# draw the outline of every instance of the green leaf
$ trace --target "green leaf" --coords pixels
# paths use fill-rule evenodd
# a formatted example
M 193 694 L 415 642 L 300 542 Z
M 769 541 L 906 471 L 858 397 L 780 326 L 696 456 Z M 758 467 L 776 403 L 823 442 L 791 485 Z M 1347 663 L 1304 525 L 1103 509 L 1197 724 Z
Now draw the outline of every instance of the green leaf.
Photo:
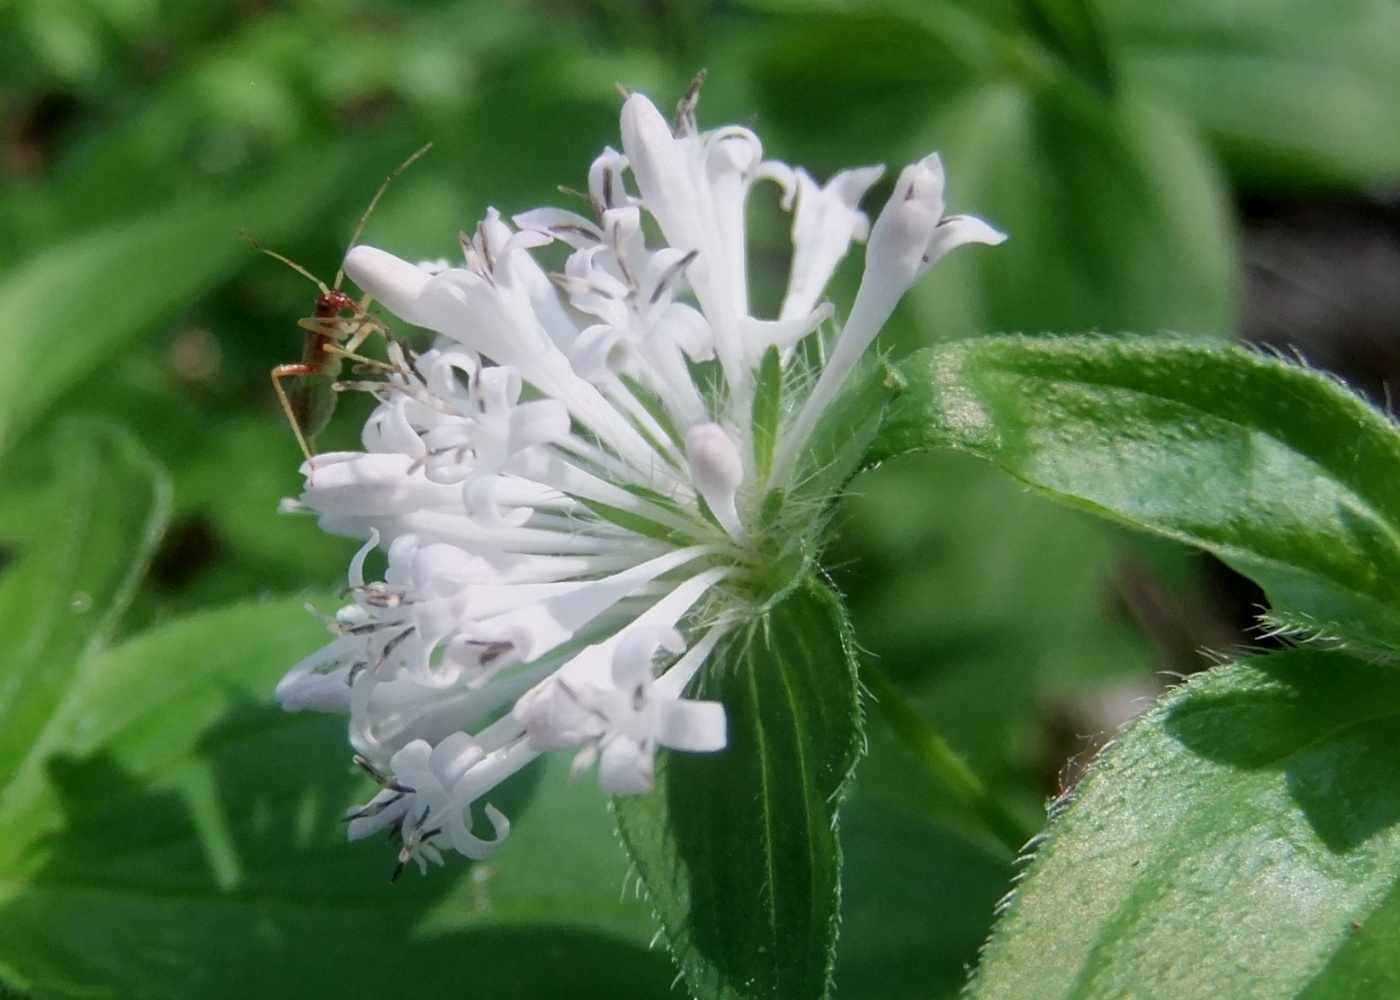
M 692 994 L 702 998 L 800 1000 L 829 997 L 839 898 L 840 853 L 836 829 L 836 806 L 861 747 L 861 725 L 851 641 L 839 601 L 821 584 L 806 579 L 776 604 L 707 669 L 695 695 L 724 702 L 728 720 L 728 747 L 714 755 L 670 754 L 660 759 L 654 793 L 616 800 L 620 829 Z
M 4 821 L 42 761 L 50 717 L 72 683 L 84 655 L 105 638 L 126 606 L 164 527 L 169 505 L 169 488 L 163 473 L 133 439 L 117 429 L 99 425 L 72 423 L 53 435 L 48 458 L 54 468 L 32 473 L 41 477 L 57 473 L 57 481 L 41 500 L 41 515 L 29 521 L 27 534 L 2 539 L 14 560 L 0 572 L 0 632 L 6 636 L 7 653 L 0 660 L 0 828 L 0 855 L 14 848 L 12 832 Z
M 350 766 L 342 718 L 282 712 L 269 698 L 278 675 L 325 638 L 324 627 L 295 599 L 200 614 L 163 626 L 87 660 L 46 729 L 42 757 L 0 816 L 0 978 L 39 997 L 218 998 L 335 996 L 368 1000 L 406 991 L 454 996 L 469 988 L 502 998 L 663 996 L 673 975 L 663 954 L 645 950 L 654 926 L 645 903 L 621 896 L 627 864 L 597 787 L 568 781 L 566 762 L 499 789 L 493 800 L 516 821 L 507 844 L 489 862 L 471 865 L 456 857 L 420 878 L 415 871 L 390 886 L 395 851 L 381 842 L 345 843 L 344 808 L 371 795 L 374 787 Z
M 924 0 L 905 11 L 890 5 L 820 4 L 771 21 L 755 66 L 763 120 L 783 132 L 784 148 L 789 149 L 794 163 L 865 163 L 895 143 L 906 142 L 910 124 L 952 94 L 981 85 L 998 66 L 1004 44 L 983 16 L 993 13 L 990 4 L 978 4 L 972 14 L 942 0 Z
M 881 456 L 938 445 L 976 453 L 1059 499 L 1211 551 L 1265 588 L 1274 609 L 1318 632 L 1400 653 L 1400 434 L 1388 418 L 1324 374 L 1243 348 L 1177 339 L 1016 336 L 967 342 L 925 352 L 902 366 L 910 387 L 890 405 L 877 447 Z
M 1336 0 L 1322 5 L 1305 0 L 1249 0 L 1224 4 L 1211 0 L 1193 0 L 1165 5 L 1148 1 L 1100 4 L 1111 45 L 1119 51 L 1125 78 L 1139 93 L 1189 116 L 1210 137 L 1236 176 L 1253 183 L 1365 184 L 1392 179 L 1400 170 L 1400 60 L 1396 60 L 1394 40 L 1400 36 L 1400 7 L 1391 0 Z
M 941 261 L 910 293 L 923 318 L 908 331 L 909 348 L 979 332 L 1007 331 L 1171 329 L 1200 334 L 1228 331 L 1233 319 L 1235 235 L 1230 195 L 1206 142 L 1182 115 L 1116 79 L 1118 60 L 1110 39 L 1100 37 L 1098 4 L 1069 0 L 1016 0 L 1010 3 L 880 5 L 879 11 L 823 12 L 776 24 L 757 71 L 764 118 L 797 160 L 818 163 L 909 162 L 937 149 L 947 168 L 949 210 L 981 216 L 1010 236 L 1002 247 L 962 249 Z M 1013 15 L 1028 8 L 1038 40 Z M 900 333 L 898 316 L 884 337 Z
M 0 370 L 0 445 L 37 417 L 56 397 L 142 334 L 149 334 L 191 300 L 245 263 L 250 249 L 236 234 L 240 228 L 250 227 L 265 239 L 273 239 L 315 212 L 335 191 L 334 177 L 345 168 L 344 158 L 326 158 L 318 153 L 297 156 L 258 187 L 233 198 L 186 200 L 155 214 L 112 225 L 46 251 L 0 278 L 0 313 L 13 318 L 7 333 L 7 362 Z
M 1400 990 L 1400 867 L 1400 751 L 1395 740 L 1400 702 L 1400 675 L 1392 668 L 1318 650 L 1296 650 L 1215 669 L 1177 689 L 1131 727 L 1093 768 L 1068 807 L 1054 822 L 987 949 L 971 995 L 976 998 L 1207 997 L 1230 995 L 1331 998 L 1392 996 Z
M 1086 0 L 1019 0 L 1025 22 L 1039 39 L 1060 56 L 1080 77 L 1103 97 L 1108 98 L 1114 94 L 1116 72 L 1112 64 L 1097 10 Z
M 1232 327 L 1235 241 L 1228 192 L 1203 140 L 1179 118 L 1127 93 L 1111 103 L 1096 98 L 1082 87 L 1049 83 L 1031 88 L 1018 81 L 986 86 L 938 104 L 937 114 L 921 133 L 923 148 L 940 150 L 946 163 L 950 209 L 982 216 L 1010 237 L 1002 246 L 966 248 L 948 256 L 910 294 L 926 315 L 923 325 L 942 339 L 992 331 L 1170 330 L 1216 336 Z

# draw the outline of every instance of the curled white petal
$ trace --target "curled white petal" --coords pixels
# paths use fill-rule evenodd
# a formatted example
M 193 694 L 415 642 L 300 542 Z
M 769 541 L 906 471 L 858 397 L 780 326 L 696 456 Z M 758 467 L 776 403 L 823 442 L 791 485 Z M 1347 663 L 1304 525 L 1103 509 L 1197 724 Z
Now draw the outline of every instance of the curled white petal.
M 781 475 L 789 469 L 797 449 L 802 447 L 820 415 L 892 313 L 900 298 L 927 267 L 954 246 L 968 242 L 999 243 L 1006 237 L 986 224 L 975 225 L 968 216 L 944 221 L 944 174 L 941 159 L 934 153 L 903 169 L 891 197 L 873 224 L 867 243 L 865 269 L 854 303 L 832 351 L 786 440 L 780 446 L 774 471 Z
M 858 208 L 861 198 L 884 173 L 882 165 L 838 172 L 824 185 L 819 185 L 799 168 L 794 176 L 796 206 L 792 235 L 794 251 L 787 292 L 780 310 L 780 318 L 793 319 L 807 315 L 813 310 L 837 266 L 845 256 L 852 241 L 865 239 L 869 229 L 869 220 Z

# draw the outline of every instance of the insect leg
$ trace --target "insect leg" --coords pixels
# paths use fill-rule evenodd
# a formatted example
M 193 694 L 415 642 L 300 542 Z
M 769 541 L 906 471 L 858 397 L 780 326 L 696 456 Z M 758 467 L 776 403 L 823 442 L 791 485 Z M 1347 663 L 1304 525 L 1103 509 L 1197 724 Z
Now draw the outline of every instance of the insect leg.
M 282 379 L 295 376 L 304 376 L 316 374 L 316 370 L 312 366 L 302 363 L 293 363 L 275 366 L 271 372 L 271 380 L 282 407 L 299 445 L 308 463 L 312 463 L 313 455 L 289 397 L 282 383 Z

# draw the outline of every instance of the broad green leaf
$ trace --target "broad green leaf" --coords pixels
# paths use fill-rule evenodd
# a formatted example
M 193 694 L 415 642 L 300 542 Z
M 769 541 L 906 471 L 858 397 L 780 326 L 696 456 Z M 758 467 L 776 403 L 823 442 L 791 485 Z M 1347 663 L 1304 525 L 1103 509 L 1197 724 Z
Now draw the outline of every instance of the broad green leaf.
M 728 718 L 728 746 L 715 755 L 671 753 L 659 759 L 654 793 L 616 800 L 619 827 L 692 995 L 707 999 L 815 1000 L 829 996 L 838 913 L 840 858 L 835 819 L 840 796 L 861 747 L 861 726 L 851 641 L 839 601 L 823 585 L 807 579 L 784 596 L 704 673 L 695 696 L 723 701 Z
M 335 192 L 334 176 L 345 169 L 345 159 L 318 153 L 298 155 L 255 189 L 229 199 L 200 198 L 177 203 L 156 214 L 114 224 L 60 246 L 50 248 L 0 278 L 0 312 L 9 317 L 6 363 L 0 370 L 0 445 L 38 416 L 50 402 L 138 336 L 151 333 L 197 295 L 232 273 L 252 252 L 237 232 L 244 227 L 271 241 L 313 214 Z
M 379 841 L 347 845 L 340 815 L 374 790 L 349 764 L 343 720 L 332 716 L 283 713 L 269 698 L 278 675 L 325 636 L 323 626 L 294 599 L 232 608 L 175 621 L 89 659 L 55 711 L 45 734 L 42 759 L 0 817 L 0 978 L 39 997 L 217 998 L 334 996 L 369 1000 L 408 991 L 439 996 L 478 991 L 501 997 L 651 997 L 664 994 L 672 974 L 663 954 L 645 950 L 654 927 L 646 904 L 621 894 L 627 869 L 602 794 L 556 767 L 500 791 L 494 801 L 516 821 L 509 841 L 489 862 L 472 865 L 454 856 L 445 867 L 388 884 L 395 851 Z
M 1226 4 L 1211 0 L 1192 0 L 1168 5 L 1139 0 L 1099 4 L 1111 43 L 1120 52 L 1124 78 L 1139 94 L 1178 109 L 1205 131 L 1236 175 L 1254 183 L 1366 183 L 1394 178 L 1400 171 L 1400 60 L 1395 59 L 1395 39 L 1400 37 L 1400 7 L 1391 0 L 1334 0 L 1323 5 L 1305 0 L 1243 0 Z
M 1394 996 L 1400 991 L 1400 757 L 1395 736 L 1400 720 L 1400 673 L 1389 667 L 1317 650 L 1294 650 L 1216 669 L 1178 688 L 1131 726 L 1091 771 L 1038 850 L 986 951 L 971 994 L 976 1000 L 1084 998 L 1283 997 L 1337 998 Z
M 1116 72 L 1103 32 L 1100 16 L 1094 4 L 1086 0 L 1021 0 L 1020 6 L 1027 24 L 1041 41 L 1060 56 L 1077 75 L 1104 97 L 1111 97 L 1116 87 Z
M 1009 235 L 1002 246 L 963 248 L 944 259 L 910 293 L 933 333 L 944 339 L 992 331 L 1169 330 L 1215 336 L 1232 328 L 1235 242 L 1228 192 L 1202 139 L 1180 119 L 1127 92 L 1113 102 L 1094 99 L 1083 87 L 1051 82 L 1031 87 L 1018 80 L 995 83 L 939 103 L 921 133 L 923 150 L 938 149 L 945 160 L 950 211 L 975 213 Z
M 1400 433 L 1387 417 L 1322 373 L 1239 347 L 1166 338 L 1004 337 L 955 344 L 918 355 L 902 367 L 910 387 L 891 404 L 877 447 L 886 455 L 924 447 L 952 447 L 987 457 L 1023 480 L 1063 500 L 1206 549 L 1263 585 L 1275 610 L 1294 626 L 1400 653 Z
M 917 12 L 896 10 L 889 3 L 858 10 L 831 3 L 823 10 L 803 10 L 764 29 L 769 36 L 756 67 L 764 121 L 781 132 L 795 162 L 845 165 L 879 160 L 892 145 L 908 141 L 909 126 L 946 97 L 983 84 L 1001 59 L 998 34 L 980 19 L 940 0 L 920 0 Z
M 5 822 L 42 764 L 51 716 L 75 678 L 84 655 L 103 640 L 128 602 L 164 526 L 169 504 L 169 489 L 164 475 L 135 441 L 117 429 L 94 424 L 70 423 L 51 436 L 47 470 L 5 468 L 6 478 L 21 472 L 55 479 L 21 534 L 12 526 L 0 540 L 11 559 L 0 571 L 0 632 L 6 636 L 6 652 L 0 659 L 0 856 L 15 846 L 13 832 Z

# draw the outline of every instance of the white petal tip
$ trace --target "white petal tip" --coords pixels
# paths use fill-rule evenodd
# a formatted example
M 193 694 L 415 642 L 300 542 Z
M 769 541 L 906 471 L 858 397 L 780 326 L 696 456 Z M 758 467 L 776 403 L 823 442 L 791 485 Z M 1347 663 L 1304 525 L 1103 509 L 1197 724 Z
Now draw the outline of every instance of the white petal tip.
M 433 276 L 429 270 L 403 260 L 383 250 L 367 245 L 356 245 L 348 251 L 344 260 L 344 272 L 362 289 L 389 309 L 411 320 L 412 304 L 420 295 Z

